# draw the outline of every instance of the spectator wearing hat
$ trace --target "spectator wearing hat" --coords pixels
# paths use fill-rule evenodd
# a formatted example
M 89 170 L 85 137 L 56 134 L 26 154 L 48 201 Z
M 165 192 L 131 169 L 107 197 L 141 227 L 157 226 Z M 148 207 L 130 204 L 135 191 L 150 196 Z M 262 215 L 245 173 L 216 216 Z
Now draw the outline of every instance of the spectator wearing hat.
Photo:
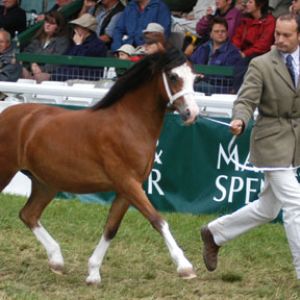
M 131 56 L 135 53 L 135 49 L 132 45 L 128 44 L 125 44 L 120 47 L 120 48 L 116 50 L 116 54 L 117 58 L 121 59 L 122 60 L 131 60 Z
M 99 38 L 104 42 L 105 42 L 108 47 L 110 47 L 112 41 L 113 33 L 116 24 L 120 17 L 125 6 L 123 4 L 120 0 L 104 0 L 100 1 L 94 0 L 84 0 L 80 14 L 81 15 L 84 13 L 89 13 L 96 17 L 97 25 L 96 32 Z
M 74 32 L 73 39 L 73 45 L 64 54 L 70 55 L 83 56 L 87 56 L 104 57 L 107 53 L 107 49 L 103 41 L 98 38 L 96 32 L 97 23 L 95 17 L 91 16 L 91 15 L 87 13 L 74 20 L 69 22 L 73 27 Z
M 171 14 L 169 9 L 167 5 L 161 0 L 131 0 L 125 8 L 114 30 L 113 37 L 113 42 L 111 47 L 112 51 L 118 49 L 121 45 L 126 44 L 130 44 L 136 47 L 144 44 L 143 30 L 147 27 L 148 24 L 153 22 L 158 23 L 164 28 L 165 34 L 168 38 L 170 34 L 171 22 Z
M 167 44 L 164 32 L 165 32 L 163 27 L 160 24 L 156 23 L 149 23 L 146 28 L 143 32 L 144 40 L 145 40 L 145 44 L 143 45 L 145 54 L 147 55 L 162 51 L 165 49 Z
M 69 22 L 73 27 L 74 34 L 73 37 L 73 43 L 63 55 L 78 56 L 103 57 L 107 56 L 107 50 L 106 46 L 103 41 L 98 38 L 95 31 L 97 25 L 95 17 L 91 16 L 92 15 L 86 13 L 76 19 Z M 70 66 L 68 67 L 60 67 L 55 70 L 52 75 L 43 73 L 39 76 L 38 81 L 49 80 L 49 79 L 62 81 L 64 80 L 77 78 L 84 79 L 88 79 L 90 71 L 93 70 L 94 76 L 99 78 L 101 75 L 101 70 L 96 71 L 96 69 L 90 68 L 82 68 Z M 36 73 L 39 73 L 39 70 L 36 70 Z
M 19 33 L 25 30 L 26 28 L 26 12 L 21 8 L 19 4 L 19 0 L 3 0 L 1 5 L 0 8 L 0 28 L 4 29 L 10 33 L 11 37 L 14 37 L 16 32 Z

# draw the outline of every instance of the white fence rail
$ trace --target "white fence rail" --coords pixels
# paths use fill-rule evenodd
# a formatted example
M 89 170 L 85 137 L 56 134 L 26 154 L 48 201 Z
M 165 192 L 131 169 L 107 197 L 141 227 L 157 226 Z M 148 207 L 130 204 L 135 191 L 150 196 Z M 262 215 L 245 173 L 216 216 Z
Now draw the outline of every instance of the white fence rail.
M 53 103 L 71 105 L 75 105 L 88 106 L 102 99 L 109 89 L 107 88 L 98 87 L 97 84 L 91 85 L 91 83 L 83 83 L 77 82 L 71 85 L 59 82 L 46 82 L 39 84 L 32 81 L 21 80 L 18 82 L 0 82 L 0 91 L 8 96 L 5 102 L 30 102 Z M 198 105 L 203 110 L 209 115 L 220 116 L 226 116 L 231 117 L 231 110 L 233 102 L 237 95 L 219 94 L 214 94 L 210 96 L 206 96 L 201 93 L 195 93 L 195 97 Z M 111 83 L 106 82 L 106 86 L 111 86 Z

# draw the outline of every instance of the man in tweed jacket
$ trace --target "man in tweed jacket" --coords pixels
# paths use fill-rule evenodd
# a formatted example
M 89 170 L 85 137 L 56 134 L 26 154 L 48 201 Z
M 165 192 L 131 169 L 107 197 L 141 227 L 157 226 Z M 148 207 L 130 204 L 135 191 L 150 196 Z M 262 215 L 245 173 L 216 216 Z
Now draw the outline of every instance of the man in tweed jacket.
M 284 15 L 277 18 L 275 33 L 275 47 L 269 52 L 252 60 L 233 108 L 233 118 L 231 122 L 231 130 L 234 135 L 242 134 L 256 108 L 259 114 L 251 134 L 250 153 L 250 161 L 256 166 L 264 170 L 265 182 L 264 188 L 257 200 L 231 214 L 219 218 L 201 228 L 201 236 L 204 243 L 203 254 L 204 261 L 208 270 L 213 271 L 217 266 L 217 257 L 220 246 L 251 229 L 275 219 L 282 208 L 285 229 L 298 279 L 300 279 L 300 186 L 295 175 L 295 168 L 300 166 L 300 99 L 299 66 L 300 18 L 294 15 Z M 292 66 L 292 76 L 288 70 L 286 64 L 288 60 Z

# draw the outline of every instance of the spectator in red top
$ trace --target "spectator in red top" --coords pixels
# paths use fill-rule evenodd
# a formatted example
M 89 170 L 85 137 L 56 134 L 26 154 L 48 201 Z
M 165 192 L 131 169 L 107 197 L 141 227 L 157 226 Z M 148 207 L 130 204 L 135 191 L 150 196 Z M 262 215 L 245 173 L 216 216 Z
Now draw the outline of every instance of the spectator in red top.
M 260 55 L 269 51 L 274 41 L 275 19 L 272 14 L 268 13 L 268 0 L 248 0 L 246 5 L 245 16 L 241 21 L 241 23 L 238 27 L 235 34 L 232 39 L 232 43 L 241 50 L 241 55 L 249 60 L 254 57 Z

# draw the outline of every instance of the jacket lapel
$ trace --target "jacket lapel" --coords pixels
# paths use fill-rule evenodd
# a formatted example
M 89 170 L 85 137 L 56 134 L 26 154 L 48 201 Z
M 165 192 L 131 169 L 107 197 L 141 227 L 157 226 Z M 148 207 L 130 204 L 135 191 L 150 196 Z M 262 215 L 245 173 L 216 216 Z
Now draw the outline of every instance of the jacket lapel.
M 274 49 L 272 58 L 272 62 L 274 67 L 274 70 L 290 88 L 294 91 L 296 90 L 292 81 L 292 79 L 288 71 L 286 66 L 283 61 L 283 60 L 279 52 L 275 49 Z M 299 89 L 299 85 L 298 83 L 298 88 L 296 89 Z

